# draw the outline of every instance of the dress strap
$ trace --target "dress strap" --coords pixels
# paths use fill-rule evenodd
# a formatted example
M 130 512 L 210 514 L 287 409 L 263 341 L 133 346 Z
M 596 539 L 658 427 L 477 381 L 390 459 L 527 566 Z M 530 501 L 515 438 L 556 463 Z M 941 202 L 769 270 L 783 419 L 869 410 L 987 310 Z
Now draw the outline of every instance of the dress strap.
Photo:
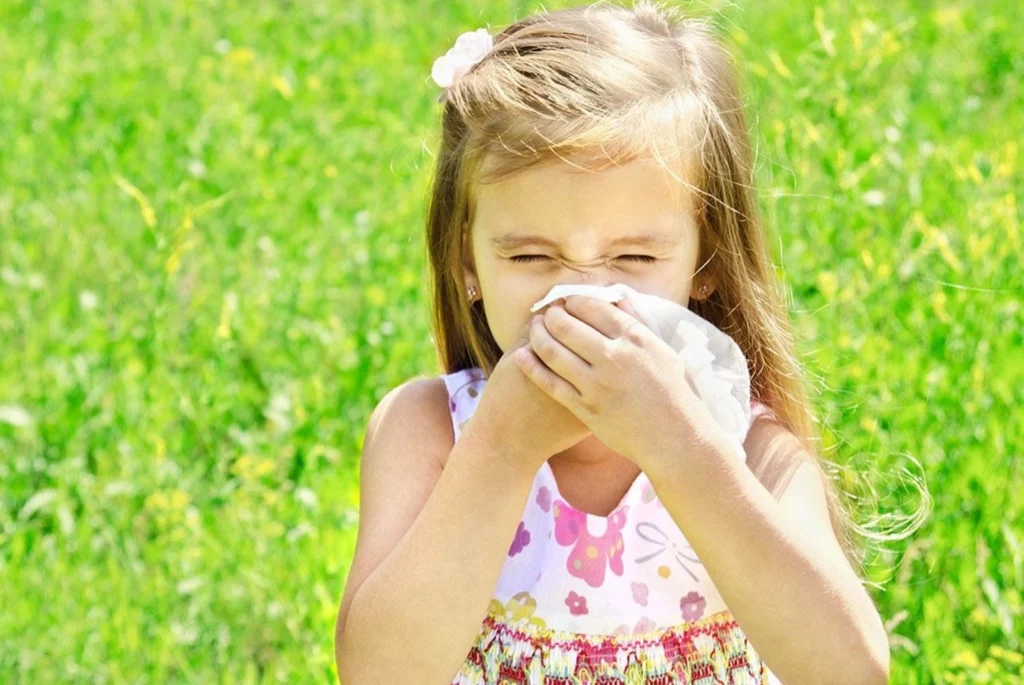
M 767 415 L 771 418 L 776 418 L 775 413 L 766 405 L 756 399 L 752 399 L 751 404 L 751 425 L 759 417 L 762 415 Z
M 442 375 L 448 392 L 448 404 L 449 412 L 452 423 L 455 440 L 460 437 L 462 425 L 466 423 L 475 409 L 486 380 L 482 371 L 479 367 L 473 367 Z

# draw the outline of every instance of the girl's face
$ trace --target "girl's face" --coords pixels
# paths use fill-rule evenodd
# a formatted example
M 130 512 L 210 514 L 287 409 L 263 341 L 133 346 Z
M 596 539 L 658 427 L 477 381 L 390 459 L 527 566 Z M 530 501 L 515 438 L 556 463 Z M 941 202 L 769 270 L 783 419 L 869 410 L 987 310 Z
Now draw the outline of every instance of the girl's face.
M 565 163 L 527 169 L 497 184 L 479 187 L 476 213 L 470 228 L 465 275 L 466 286 L 475 285 L 481 296 L 492 335 L 504 352 L 517 341 L 533 314 L 529 308 L 557 284 L 586 284 L 604 286 L 622 282 L 638 290 L 688 306 L 690 295 L 705 283 L 709 294 L 715 286 L 706 267 L 696 276 L 699 242 L 689 194 L 657 164 L 642 159 L 601 172 L 584 172 Z

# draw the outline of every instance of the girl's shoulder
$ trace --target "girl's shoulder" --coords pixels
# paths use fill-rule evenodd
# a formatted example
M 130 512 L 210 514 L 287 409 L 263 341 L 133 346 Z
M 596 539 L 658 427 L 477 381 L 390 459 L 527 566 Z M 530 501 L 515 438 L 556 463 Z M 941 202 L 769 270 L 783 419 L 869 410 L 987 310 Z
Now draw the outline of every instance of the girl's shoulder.
M 386 423 L 389 431 L 396 430 L 416 440 L 426 447 L 442 449 L 451 438 L 451 432 L 446 429 L 448 411 L 449 395 L 444 378 L 437 376 L 421 376 L 408 379 L 392 389 L 377 405 L 370 420 L 370 429 L 382 428 Z M 451 444 L 446 446 L 450 450 Z

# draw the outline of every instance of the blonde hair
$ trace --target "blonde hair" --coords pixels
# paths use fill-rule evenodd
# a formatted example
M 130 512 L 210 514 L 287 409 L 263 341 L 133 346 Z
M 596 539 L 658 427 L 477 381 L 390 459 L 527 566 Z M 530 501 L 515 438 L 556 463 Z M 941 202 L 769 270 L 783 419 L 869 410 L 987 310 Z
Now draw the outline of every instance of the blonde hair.
M 697 264 L 713 272 L 716 287 L 706 300 L 689 302 L 690 309 L 731 335 L 749 360 L 751 395 L 763 401 L 813 455 L 818 441 L 802 368 L 795 356 L 791 326 L 758 210 L 747 124 L 731 55 L 717 39 L 707 20 L 684 16 L 651 0 L 639 0 L 630 9 L 604 2 L 527 16 L 495 35 L 493 49 L 446 91 L 441 138 L 429 202 L 427 234 L 433 293 L 433 324 L 440 365 L 446 373 L 477 366 L 488 376 L 503 354 L 490 332 L 481 302 L 469 303 L 463 276 L 476 188 L 528 168 L 548 163 L 593 161 L 595 170 L 650 155 L 694 195 L 700 247 Z M 832 525 L 851 565 L 863 576 L 863 558 L 853 543 L 852 532 L 863 532 L 852 520 L 818 459 L 813 459 L 827 490 Z M 689 162 L 674 168 L 666 159 Z

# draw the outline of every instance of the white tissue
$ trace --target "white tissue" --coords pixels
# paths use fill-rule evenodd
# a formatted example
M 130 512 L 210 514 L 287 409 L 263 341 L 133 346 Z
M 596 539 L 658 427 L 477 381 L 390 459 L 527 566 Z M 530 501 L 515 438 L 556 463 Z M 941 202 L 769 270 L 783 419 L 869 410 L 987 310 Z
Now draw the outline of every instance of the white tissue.
M 746 454 L 743 446 L 750 423 L 750 379 L 746 358 L 734 340 L 713 324 L 681 305 L 670 300 L 638 291 L 622 282 L 609 286 L 565 284 L 555 286 L 540 300 L 531 307 L 531 312 L 538 311 L 554 301 L 576 293 L 597 298 L 613 304 L 626 297 L 644 323 L 662 340 L 679 353 L 695 390 L 725 434 L 740 460 L 746 462 Z

